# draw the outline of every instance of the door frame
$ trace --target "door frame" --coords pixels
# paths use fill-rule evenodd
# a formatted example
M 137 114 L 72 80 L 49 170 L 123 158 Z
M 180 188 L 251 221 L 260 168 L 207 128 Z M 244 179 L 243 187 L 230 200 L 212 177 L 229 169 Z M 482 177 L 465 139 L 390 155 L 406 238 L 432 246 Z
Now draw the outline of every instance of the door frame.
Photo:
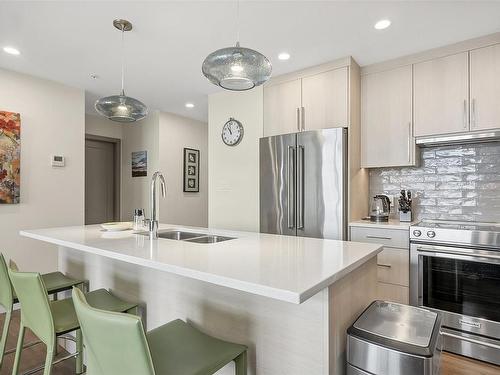
M 89 140 L 105 142 L 112 143 L 114 146 L 114 189 L 115 187 L 114 196 L 114 216 L 116 220 L 121 221 L 121 139 L 102 136 L 91 134 L 85 133 L 85 141 Z M 86 181 L 86 175 L 84 181 Z

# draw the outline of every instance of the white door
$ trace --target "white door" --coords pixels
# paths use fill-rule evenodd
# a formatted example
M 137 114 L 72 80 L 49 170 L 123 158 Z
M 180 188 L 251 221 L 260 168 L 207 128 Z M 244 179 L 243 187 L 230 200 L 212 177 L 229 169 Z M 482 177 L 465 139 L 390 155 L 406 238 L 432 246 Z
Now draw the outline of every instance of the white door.
M 302 79 L 302 104 L 304 113 L 302 114 L 304 130 L 313 130 L 337 127 L 349 127 L 348 118 L 348 94 L 349 90 L 348 83 L 348 67 L 344 67 L 307 77 Z
M 301 80 L 298 79 L 277 84 L 272 84 L 264 86 L 264 136 L 270 136 L 291 133 L 300 131 L 299 110 L 301 106 Z
M 471 115 L 471 130 L 478 130 L 500 128 L 500 43 L 493 46 L 477 49 L 470 52 L 470 97 L 471 103 L 470 107 Z
M 414 164 L 414 139 L 412 133 L 412 66 L 408 65 L 393 70 L 361 76 L 361 105 L 362 109 L 361 116 L 361 131 L 362 167 L 374 167 L 405 166 Z
M 115 214 L 115 152 L 115 143 L 86 139 L 85 146 L 85 224 L 95 224 L 113 221 L 119 219 Z
M 469 130 L 468 91 L 468 52 L 465 52 L 420 63 L 414 64 L 414 123 L 416 136 L 422 136 L 463 132 Z

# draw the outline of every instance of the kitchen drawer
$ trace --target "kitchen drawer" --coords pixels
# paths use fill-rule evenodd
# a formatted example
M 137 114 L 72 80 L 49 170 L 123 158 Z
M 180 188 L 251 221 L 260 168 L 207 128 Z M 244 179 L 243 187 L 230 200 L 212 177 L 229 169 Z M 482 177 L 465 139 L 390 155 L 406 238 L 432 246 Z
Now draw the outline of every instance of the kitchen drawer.
M 377 259 L 377 269 L 378 281 L 386 283 L 395 284 L 408 287 L 409 285 L 409 249 L 399 249 L 386 247 L 383 251 L 378 254 Z
M 374 243 L 396 248 L 409 248 L 409 232 L 406 230 L 373 228 L 363 227 L 358 227 L 350 226 L 351 237 L 351 241 Z
M 387 283 L 377 282 L 377 298 L 381 300 L 400 303 L 405 304 L 409 304 L 409 288 L 404 286 L 396 285 Z

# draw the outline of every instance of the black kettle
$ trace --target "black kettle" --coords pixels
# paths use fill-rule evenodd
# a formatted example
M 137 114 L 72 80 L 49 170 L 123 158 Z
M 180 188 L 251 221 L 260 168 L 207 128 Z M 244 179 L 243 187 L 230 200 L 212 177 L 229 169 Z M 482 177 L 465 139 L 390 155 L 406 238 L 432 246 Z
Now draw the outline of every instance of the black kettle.
M 390 201 L 389 197 L 385 195 L 380 194 L 374 196 L 372 200 L 370 211 L 370 220 L 376 222 L 386 222 L 389 220 L 390 208 Z

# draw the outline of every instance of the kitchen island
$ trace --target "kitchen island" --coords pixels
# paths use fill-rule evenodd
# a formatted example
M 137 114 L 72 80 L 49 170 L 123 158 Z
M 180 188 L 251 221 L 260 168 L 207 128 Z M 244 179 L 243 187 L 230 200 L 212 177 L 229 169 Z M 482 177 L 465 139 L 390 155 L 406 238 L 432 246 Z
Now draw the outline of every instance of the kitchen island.
M 91 289 L 107 287 L 123 298 L 138 301 L 147 306 L 145 318 L 149 330 L 178 317 L 186 320 L 207 333 L 223 339 L 245 344 L 249 347 L 249 374 L 278 375 L 312 375 L 343 374 L 346 336 L 346 329 L 370 302 L 376 298 L 376 256 L 381 250 L 380 245 L 308 238 L 166 225 L 159 226 L 161 231 L 177 230 L 230 237 L 230 240 L 211 244 L 167 239 L 150 240 L 147 236 L 130 231 L 118 232 L 106 232 L 96 225 L 20 231 L 22 236 L 59 245 L 59 269 L 73 276 L 88 278 Z M 235 374 L 230 365 L 217 374 Z

